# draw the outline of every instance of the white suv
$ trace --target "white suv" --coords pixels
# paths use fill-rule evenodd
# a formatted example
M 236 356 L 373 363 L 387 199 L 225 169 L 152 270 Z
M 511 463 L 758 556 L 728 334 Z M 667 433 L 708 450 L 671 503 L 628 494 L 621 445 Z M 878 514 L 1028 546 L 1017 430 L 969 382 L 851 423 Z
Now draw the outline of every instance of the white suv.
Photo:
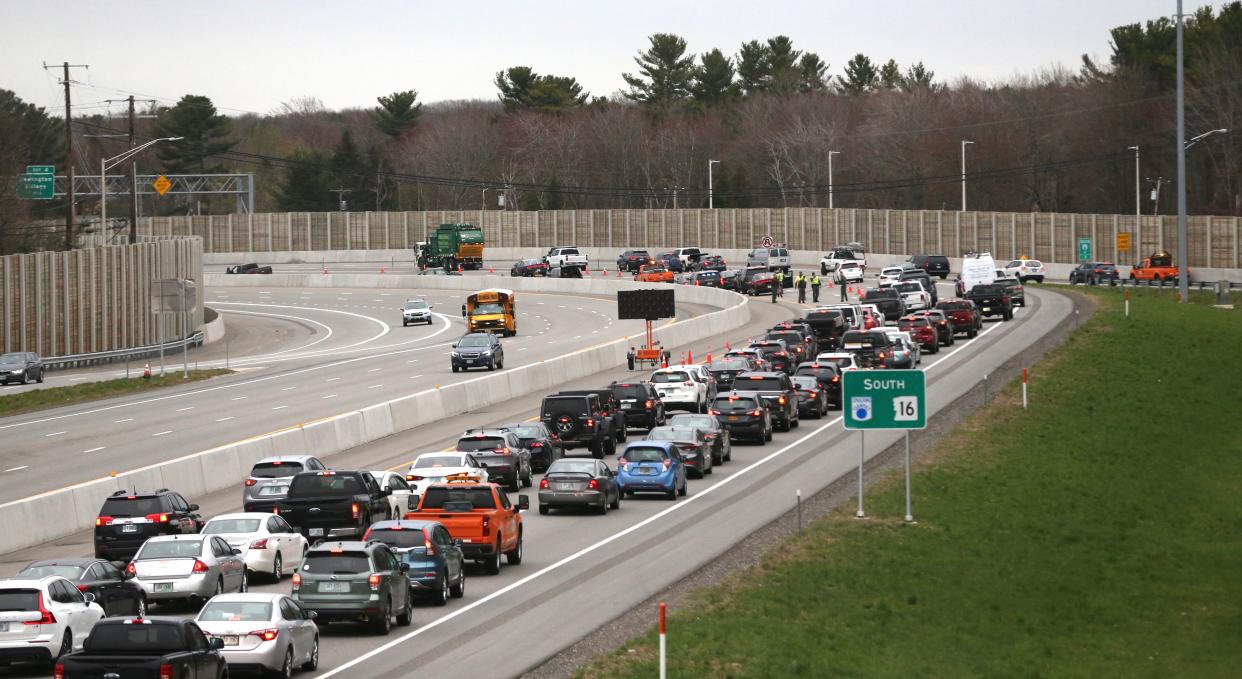
M 703 381 L 696 366 L 678 366 L 659 369 L 652 373 L 650 380 L 665 405 L 666 411 L 679 410 L 689 410 L 695 413 L 704 413 L 710 401 L 708 383 Z
M 94 595 L 80 591 L 64 577 L 49 576 L 37 579 L 0 579 L 0 630 L 0 657 L 9 660 L 32 660 L 53 663 L 63 655 L 80 649 L 95 625 L 104 615 L 103 609 L 94 602 Z
M 429 325 L 433 323 L 430 305 L 422 298 L 412 298 L 407 300 L 402 307 L 403 319 L 403 327 L 407 326 L 411 323 L 425 323 Z
M 862 283 L 864 279 L 864 272 L 862 267 L 857 261 L 851 260 L 840 261 L 837 271 L 844 283 Z
M 1045 276 L 1045 268 L 1040 261 L 1029 259 L 1024 260 L 1013 260 L 1006 264 L 1003 270 L 1006 276 L 1017 278 L 1020 282 L 1024 283 L 1031 279 L 1042 284 Z

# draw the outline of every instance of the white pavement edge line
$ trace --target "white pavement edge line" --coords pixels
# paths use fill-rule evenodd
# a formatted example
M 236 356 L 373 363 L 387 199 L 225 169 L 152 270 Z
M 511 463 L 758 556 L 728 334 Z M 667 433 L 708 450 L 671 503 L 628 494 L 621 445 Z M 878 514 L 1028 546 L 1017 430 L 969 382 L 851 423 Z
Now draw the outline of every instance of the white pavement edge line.
M 328 312 L 347 315 L 367 320 L 377 324 L 381 327 L 381 331 L 374 336 L 352 344 L 330 350 L 331 351 L 341 351 L 377 340 L 391 332 L 391 326 L 379 319 L 362 314 L 337 309 L 309 307 L 279 304 L 242 302 L 215 302 L 219 305 L 259 307 L 264 307 L 310 311 Z M 285 354 L 296 350 L 290 349 L 269 354 L 247 357 L 247 360 L 261 360 L 267 357 Z M 324 353 L 321 351 L 313 353 Z
M 397 646 L 523 586 L 587 555 L 707 496 L 737 479 L 783 455 L 840 422 L 843 418 L 839 416 L 802 436 L 798 439 L 741 469 L 734 474 L 621 531 L 577 551 L 480 599 L 443 616 L 319 676 L 323 679 L 337 675 Z M 976 344 L 972 342 L 938 360 L 923 370 L 928 371 L 943 363 L 947 359 Z M 976 340 L 999 327 L 1004 327 L 1004 323 L 997 323 L 977 335 Z

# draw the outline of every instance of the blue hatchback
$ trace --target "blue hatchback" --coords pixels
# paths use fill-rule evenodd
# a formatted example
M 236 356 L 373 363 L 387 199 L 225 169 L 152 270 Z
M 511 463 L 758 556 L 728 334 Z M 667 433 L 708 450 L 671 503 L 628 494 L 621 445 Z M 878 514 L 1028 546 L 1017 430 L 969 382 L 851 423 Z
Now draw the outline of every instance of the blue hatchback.
M 445 605 L 450 598 L 464 597 L 465 585 L 464 558 L 459 541 L 452 538 L 447 529 L 440 522 L 416 520 L 388 520 L 373 523 L 364 536 L 365 541 L 375 540 L 388 545 L 409 568 L 408 575 L 411 593 L 416 597 L 436 605 Z
M 678 495 L 686 495 L 687 489 L 686 469 L 678 448 L 671 441 L 638 441 L 627 445 L 619 454 L 617 462 L 617 482 L 622 492 L 628 497 L 640 492 L 660 492 L 675 500 Z

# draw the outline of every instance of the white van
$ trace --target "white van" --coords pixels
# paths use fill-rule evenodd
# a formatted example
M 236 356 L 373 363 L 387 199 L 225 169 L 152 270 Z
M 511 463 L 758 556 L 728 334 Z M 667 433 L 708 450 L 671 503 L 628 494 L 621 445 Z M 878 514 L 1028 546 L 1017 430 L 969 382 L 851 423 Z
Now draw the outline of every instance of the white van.
M 983 284 L 990 284 L 996 281 L 997 269 L 995 262 L 990 253 L 980 253 L 963 259 L 962 269 L 957 282 L 957 296 L 963 296 L 976 285 Z

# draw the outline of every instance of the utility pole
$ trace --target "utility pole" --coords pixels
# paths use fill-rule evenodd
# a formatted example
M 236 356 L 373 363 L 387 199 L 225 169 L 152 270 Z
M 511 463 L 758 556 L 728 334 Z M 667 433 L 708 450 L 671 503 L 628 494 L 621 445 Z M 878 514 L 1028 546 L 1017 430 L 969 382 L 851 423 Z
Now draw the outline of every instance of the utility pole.
M 834 208 L 834 193 L 832 156 L 841 152 L 830 150 L 827 155 L 828 157 L 828 205 L 829 209 Z
M 709 160 L 708 168 L 709 190 L 709 209 L 714 209 L 714 193 L 712 169 L 714 164 L 718 164 L 722 161 L 716 160 Z
M 1152 215 L 1158 215 L 1160 192 L 1164 181 L 1163 177 L 1160 177 L 1156 180 L 1147 179 L 1148 182 L 1156 185 L 1152 192 L 1151 197 L 1154 203 Z
M 1183 304 L 1187 303 L 1189 290 L 1187 240 L 1187 219 L 1185 161 L 1184 96 L 1183 1 L 1177 0 L 1176 48 L 1176 123 L 1177 145 L 1177 217 L 1178 235 L 1179 301 Z
M 138 212 L 138 198 L 136 164 L 136 154 L 130 163 L 129 183 L 130 187 L 129 206 L 129 244 L 137 243 L 137 231 L 136 227 Z M 128 147 L 133 149 L 136 145 L 136 116 L 135 104 L 137 100 L 154 105 L 156 101 L 152 99 L 136 100 L 132 94 L 124 100 L 105 100 L 109 103 L 116 101 L 122 101 L 128 104 Z M 101 177 L 101 182 L 106 181 L 106 177 Z M 146 118 L 151 118 L 156 116 L 142 116 Z
M 966 158 L 965 156 L 966 146 L 974 143 L 973 141 L 965 140 L 961 140 L 961 206 L 960 210 L 964 213 L 967 209 L 966 184 Z
M 1135 152 L 1135 193 L 1136 217 L 1141 216 L 1141 205 L 1140 170 L 1140 158 L 1139 154 L 1140 150 L 1139 146 L 1127 147 Z
M 61 84 L 64 88 L 65 112 L 65 138 L 67 169 L 66 177 L 67 181 L 66 195 L 68 206 L 66 218 L 65 245 L 66 251 L 74 248 L 74 227 L 76 219 L 75 190 L 75 155 L 73 150 L 71 100 L 71 81 L 69 75 L 69 68 L 85 68 L 89 69 L 89 65 L 71 65 L 66 61 L 61 64 L 62 72 Z M 42 67 L 46 70 L 55 66 L 49 67 L 45 62 Z

